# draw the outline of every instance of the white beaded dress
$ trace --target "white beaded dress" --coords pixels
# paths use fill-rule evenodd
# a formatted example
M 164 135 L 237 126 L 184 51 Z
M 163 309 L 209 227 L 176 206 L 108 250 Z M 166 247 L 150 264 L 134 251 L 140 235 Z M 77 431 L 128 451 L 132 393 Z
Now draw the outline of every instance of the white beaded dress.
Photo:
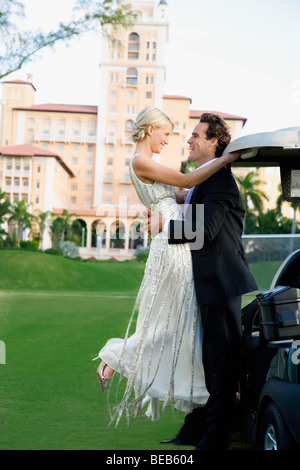
M 129 417 L 137 414 L 147 401 L 149 402 L 146 414 L 154 420 L 159 418 L 159 401 L 163 402 L 165 407 L 170 401 L 177 408 L 188 413 L 196 406 L 205 405 L 209 394 L 206 389 L 202 361 L 202 327 L 194 287 L 190 249 L 188 244 L 169 245 L 166 234 L 161 232 L 152 239 L 143 279 L 138 293 L 134 310 L 124 339 L 111 338 L 100 351 L 98 357 L 127 379 L 126 389 L 123 396 L 115 408 L 113 416 L 117 422 L 123 414 Z M 165 219 L 181 219 L 183 216 L 181 208 L 176 202 L 174 188 L 160 183 L 145 184 L 136 177 L 130 161 L 130 176 L 140 200 L 144 206 L 162 214 Z M 135 332 L 129 336 L 129 330 L 135 315 L 137 315 Z

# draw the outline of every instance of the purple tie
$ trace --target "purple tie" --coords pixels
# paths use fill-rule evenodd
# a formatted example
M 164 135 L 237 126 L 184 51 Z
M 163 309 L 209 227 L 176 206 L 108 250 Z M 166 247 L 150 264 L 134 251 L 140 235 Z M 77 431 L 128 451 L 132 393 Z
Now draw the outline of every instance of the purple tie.
M 192 195 L 195 188 L 196 187 L 194 187 L 190 189 L 187 194 L 184 200 L 184 215 L 186 214 L 187 208 L 191 200 Z

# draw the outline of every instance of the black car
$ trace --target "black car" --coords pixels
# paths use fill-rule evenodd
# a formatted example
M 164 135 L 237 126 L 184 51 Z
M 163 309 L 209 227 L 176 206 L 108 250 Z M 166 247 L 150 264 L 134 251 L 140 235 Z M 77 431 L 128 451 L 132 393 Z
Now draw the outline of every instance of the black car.
M 287 450 L 296 448 L 300 449 L 300 250 L 296 250 L 289 255 L 281 265 L 272 282 L 269 290 L 257 294 L 256 298 L 242 309 L 243 344 L 242 369 L 240 384 L 240 401 L 238 411 L 240 425 L 248 443 L 265 450 Z M 279 166 L 280 170 L 283 195 L 286 200 L 292 202 L 300 202 L 300 127 L 294 127 L 273 132 L 246 136 L 232 142 L 224 152 L 242 150 L 242 154 L 235 166 Z

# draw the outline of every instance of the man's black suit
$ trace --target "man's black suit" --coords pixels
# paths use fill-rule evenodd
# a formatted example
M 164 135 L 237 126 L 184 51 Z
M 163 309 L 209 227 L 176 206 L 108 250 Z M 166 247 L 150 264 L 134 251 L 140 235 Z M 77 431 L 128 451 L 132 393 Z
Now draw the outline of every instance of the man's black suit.
M 200 307 L 203 330 L 203 361 L 206 383 L 210 396 L 204 409 L 197 409 L 186 418 L 185 424 L 179 434 L 183 442 L 197 444 L 203 432 L 202 427 L 203 416 L 205 412 L 205 427 L 206 434 L 205 447 L 222 448 L 227 445 L 229 431 L 228 426 L 230 416 L 234 405 L 240 366 L 241 346 L 241 294 L 256 290 L 257 286 L 246 261 L 241 238 L 243 230 L 244 210 L 242 199 L 235 181 L 229 169 L 223 168 L 195 188 L 184 221 L 169 221 L 169 244 L 190 242 L 191 226 L 195 232 L 204 229 L 204 243 L 202 249 L 193 249 L 194 243 L 190 244 L 191 248 L 194 278 L 198 303 Z M 204 204 L 204 215 L 202 218 L 200 208 L 200 204 Z

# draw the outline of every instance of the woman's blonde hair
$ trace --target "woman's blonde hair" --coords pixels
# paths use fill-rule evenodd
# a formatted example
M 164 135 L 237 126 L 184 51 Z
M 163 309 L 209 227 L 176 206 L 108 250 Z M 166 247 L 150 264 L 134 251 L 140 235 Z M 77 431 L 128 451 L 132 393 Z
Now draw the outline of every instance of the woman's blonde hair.
M 169 123 L 172 125 L 172 131 L 174 130 L 175 124 L 172 119 L 165 114 L 160 109 L 152 107 L 147 107 L 141 110 L 137 116 L 136 121 L 132 126 L 133 131 L 131 136 L 131 140 L 136 143 L 141 142 L 145 138 L 147 129 L 149 125 L 159 128 L 163 127 Z

